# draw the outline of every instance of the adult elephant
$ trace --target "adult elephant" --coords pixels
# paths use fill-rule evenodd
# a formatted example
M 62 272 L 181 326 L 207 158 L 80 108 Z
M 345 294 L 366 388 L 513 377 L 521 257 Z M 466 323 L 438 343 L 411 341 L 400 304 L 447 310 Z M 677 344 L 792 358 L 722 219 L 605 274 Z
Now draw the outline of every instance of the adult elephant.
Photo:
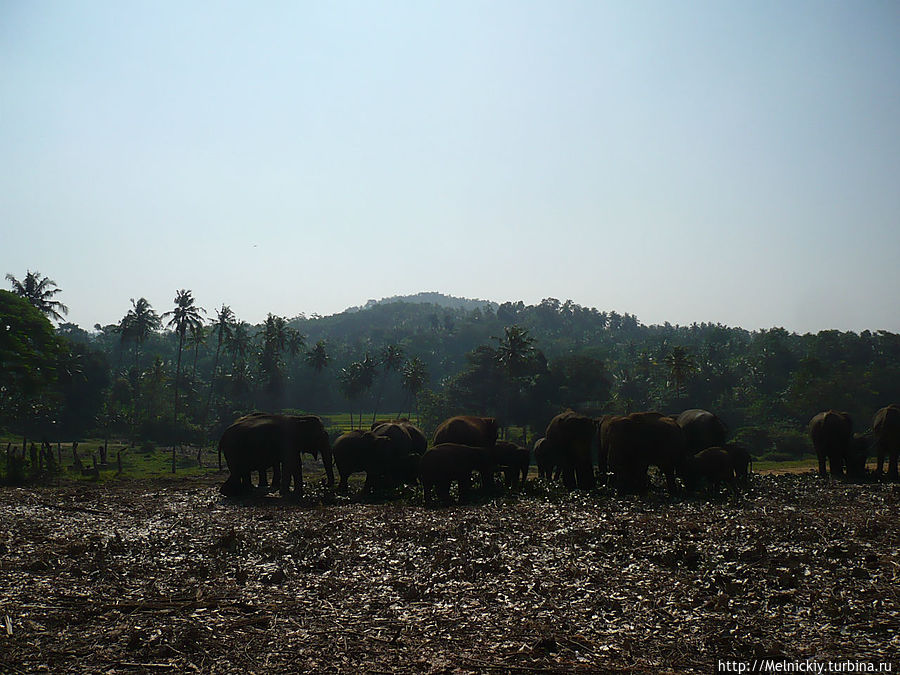
M 564 486 L 569 490 L 578 489 L 589 490 L 593 488 L 595 483 L 591 450 L 596 430 L 596 424 L 592 418 L 567 410 L 553 418 L 547 427 L 545 434 L 545 444 L 550 443 L 550 449 L 560 466 Z
M 674 419 L 655 412 L 639 412 L 624 416 L 614 417 L 607 420 L 605 429 L 609 465 L 611 469 L 616 487 L 621 492 L 644 492 L 647 487 L 647 473 L 649 466 L 656 466 L 665 476 L 669 494 L 676 492 L 675 472 L 682 472 L 688 456 L 683 431 Z
M 728 428 L 722 420 L 713 413 L 703 409 L 689 409 L 678 415 L 676 421 L 683 431 L 687 451 L 691 454 L 695 454 L 708 447 L 724 447 L 728 434 Z
M 380 427 L 387 424 L 399 425 L 406 431 L 411 441 L 412 452 L 422 456 L 427 449 L 427 439 L 421 430 L 404 418 L 390 420 L 380 420 L 372 424 L 370 430 L 374 431 Z
M 464 416 L 456 416 L 447 419 L 439 425 L 434 434 L 433 445 L 451 443 L 486 448 L 495 446 L 498 434 L 498 428 L 497 419 L 490 417 Z
M 877 452 L 877 463 L 876 470 L 878 474 L 882 474 L 884 459 L 888 456 L 888 477 L 893 480 L 898 480 L 898 456 L 900 456 L 900 406 L 892 404 L 879 410 L 876 414 L 873 421 L 873 430 Z
M 432 504 L 432 492 L 445 505 L 450 504 L 450 487 L 453 480 L 458 483 L 460 501 L 464 500 L 469 494 L 471 487 L 471 475 L 476 470 L 483 475 L 493 472 L 495 465 L 493 461 L 493 453 L 482 448 L 462 444 L 442 443 L 434 446 L 422 456 L 419 465 L 419 473 L 422 484 L 426 506 Z
M 334 485 L 331 450 L 328 435 L 320 418 L 312 415 L 300 416 L 256 413 L 239 419 L 226 429 L 219 441 L 219 450 L 224 455 L 230 474 L 220 490 L 227 496 L 238 496 L 252 490 L 250 472 L 256 470 L 263 476 L 269 467 L 273 468 L 273 488 L 277 482 L 282 496 L 290 495 L 292 482 L 296 496 L 303 495 L 301 453 L 307 452 L 317 459 L 321 453 L 329 487 Z
M 853 436 L 853 426 L 852 419 L 848 413 L 831 410 L 818 413 L 812 418 L 809 424 L 809 431 L 818 460 L 820 477 L 827 477 L 826 458 L 829 465 L 830 472 L 833 477 L 843 476 Z

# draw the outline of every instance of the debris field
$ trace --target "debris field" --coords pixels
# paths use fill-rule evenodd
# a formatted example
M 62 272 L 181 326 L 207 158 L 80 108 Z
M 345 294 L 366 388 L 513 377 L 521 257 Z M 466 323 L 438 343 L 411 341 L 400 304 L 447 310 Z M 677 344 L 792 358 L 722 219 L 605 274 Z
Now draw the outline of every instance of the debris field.
M 755 476 L 740 500 L 670 499 L 660 487 L 643 498 L 620 498 L 610 491 L 564 494 L 530 481 L 524 493 L 445 508 L 423 508 L 420 497 L 375 503 L 330 496 L 310 484 L 301 503 L 270 495 L 233 503 L 218 494 L 220 477 L 0 489 L 0 672 L 203 673 L 322 672 L 357 673 L 713 672 L 717 659 L 845 660 L 887 662 L 900 655 L 900 486 L 876 483 L 853 485 L 803 475 Z

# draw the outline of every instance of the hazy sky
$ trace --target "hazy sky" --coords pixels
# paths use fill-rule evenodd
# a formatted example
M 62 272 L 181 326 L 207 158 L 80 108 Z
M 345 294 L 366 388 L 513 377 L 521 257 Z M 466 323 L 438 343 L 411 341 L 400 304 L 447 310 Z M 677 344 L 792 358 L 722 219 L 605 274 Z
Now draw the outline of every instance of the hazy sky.
M 0 0 L 0 274 L 37 270 L 57 281 L 73 321 L 84 327 L 121 320 L 135 298 L 145 296 L 160 313 L 170 309 L 177 289 L 187 287 L 210 313 L 224 302 L 251 323 L 273 314 L 334 313 L 372 298 L 434 290 L 455 295 L 532 303 L 551 297 L 636 315 L 644 323 L 711 321 L 753 329 L 777 325 L 801 332 L 826 328 L 900 330 L 900 7 L 897 1 L 528 2 L 524 0 L 372 2 L 41 2 Z

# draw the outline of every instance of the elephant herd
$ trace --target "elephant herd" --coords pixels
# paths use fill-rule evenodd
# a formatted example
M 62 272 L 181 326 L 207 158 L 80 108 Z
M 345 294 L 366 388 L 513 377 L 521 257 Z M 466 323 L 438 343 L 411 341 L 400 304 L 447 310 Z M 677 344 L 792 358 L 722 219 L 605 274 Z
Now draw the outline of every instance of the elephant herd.
M 478 475 L 483 490 L 496 489 L 496 475 L 502 472 L 507 489 L 525 484 L 532 456 L 528 449 L 498 438 L 498 423 L 493 417 L 457 416 L 445 420 L 435 431 L 430 449 L 423 433 L 406 419 L 376 422 L 369 430 L 355 430 L 341 435 L 331 445 L 321 419 L 311 415 L 297 416 L 256 413 L 240 418 L 223 433 L 219 446 L 231 473 L 220 491 L 231 498 L 252 491 L 251 471 L 259 472 L 259 487 L 268 489 L 267 473 L 272 468 L 272 486 L 288 496 L 293 482 L 295 494 L 302 494 L 301 452 L 323 457 L 328 487 L 334 487 L 334 466 L 339 471 L 338 491 L 347 491 L 349 475 L 365 472 L 364 494 L 370 494 L 378 488 L 422 482 L 426 504 L 450 501 L 450 485 L 456 481 L 461 499 L 471 491 L 473 473 Z M 689 491 L 705 486 L 714 491 L 725 485 L 736 496 L 740 484 L 748 481 L 752 467 L 751 454 L 740 444 L 728 442 L 728 428 L 717 415 L 695 408 L 670 417 L 656 412 L 638 412 L 623 416 L 607 415 L 597 419 L 568 410 L 552 418 L 543 437 L 534 442 L 534 455 L 540 479 L 561 481 L 566 489 L 590 490 L 598 484 L 611 486 L 621 493 L 644 493 L 649 486 L 648 470 L 653 465 L 665 478 L 670 495 L 678 492 L 677 477 Z M 809 425 L 822 476 L 829 461 L 832 475 L 862 476 L 869 451 L 877 447 L 879 474 L 885 457 L 889 456 L 889 475 L 897 480 L 897 460 L 900 453 L 900 407 L 891 405 L 876 413 L 871 435 L 853 435 L 850 415 L 830 410 L 815 416 Z
M 839 477 L 846 475 L 852 479 L 861 478 L 865 473 L 865 462 L 874 449 L 877 457 L 876 473 L 881 474 L 884 467 L 884 459 L 888 458 L 888 477 L 893 480 L 898 480 L 898 456 L 900 452 L 900 406 L 892 404 L 877 411 L 873 419 L 871 433 L 853 433 L 853 419 L 848 413 L 830 410 L 815 415 L 810 422 L 809 430 L 818 461 L 820 476 L 826 476 L 826 464 L 832 476 Z
M 613 485 L 621 493 L 639 493 L 647 490 L 649 467 L 654 466 L 664 475 L 669 492 L 673 494 L 677 491 L 676 477 L 680 477 L 686 488 L 692 491 L 704 484 L 714 491 L 723 483 L 736 492 L 738 480 L 746 481 L 749 477 L 751 456 L 743 446 L 727 442 L 728 428 L 716 415 L 704 410 L 692 409 L 675 416 L 668 416 L 655 412 L 638 412 L 623 416 L 608 415 L 595 419 L 569 411 L 556 416 L 548 426 L 545 437 L 535 442 L 535 455 L 539 476 L 547 479 L 560 478 L 567 488 L 592 489 L 596 483 Z M 594 474 L 592 450 L 596 446 L 598 471 Z

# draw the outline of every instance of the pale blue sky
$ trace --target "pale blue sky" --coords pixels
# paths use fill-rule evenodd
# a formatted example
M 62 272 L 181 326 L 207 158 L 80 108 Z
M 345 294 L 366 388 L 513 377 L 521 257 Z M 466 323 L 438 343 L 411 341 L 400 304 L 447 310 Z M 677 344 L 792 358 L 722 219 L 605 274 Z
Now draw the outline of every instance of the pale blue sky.
M 670 2 L 460 2 L 41 2 L 0 0 L 0 274 L 37 270 L 57 280 L 73 321 L 85 327 L 118 321 L 130 307 L 129 298 L 146 297 L 159 312 L 170 310 L 177 288 L 189 288 L 210 313 L 224 302 L 251 323 L 273 314 L 333 313 L 373 298 L 424 291 L 533 303 L 547 296 L 636 315 L 644 323 L 711 321 L 753 329 L 778 325 L 801 332 L 825 329 L 900 329 L 900 2 Z

